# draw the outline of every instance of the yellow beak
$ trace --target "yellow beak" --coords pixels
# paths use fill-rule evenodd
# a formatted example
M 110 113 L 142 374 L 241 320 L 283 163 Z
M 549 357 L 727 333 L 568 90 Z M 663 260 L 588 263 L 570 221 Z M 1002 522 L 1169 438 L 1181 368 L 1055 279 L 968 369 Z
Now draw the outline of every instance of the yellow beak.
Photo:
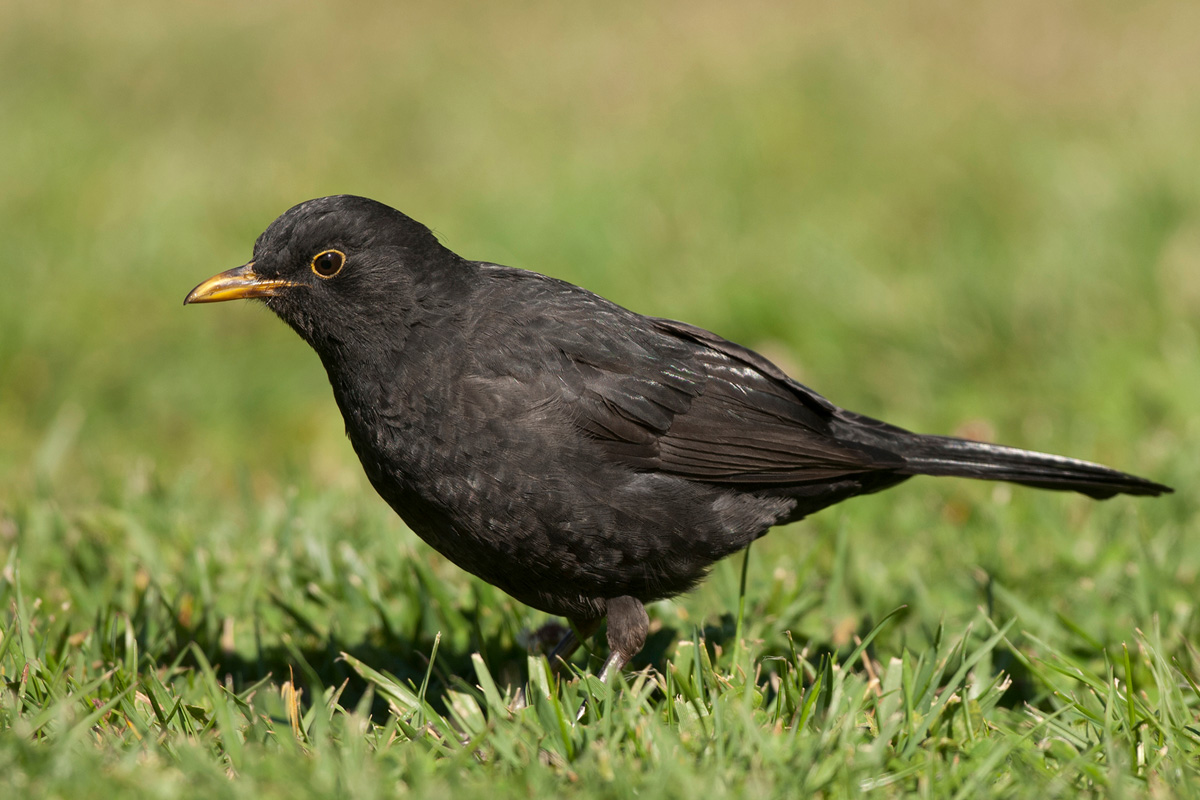
M 196 286 L 185 298 L 184 304 L 218 302 L 240 299 L 269 297 L 274 295 L 284 288 L 297 285 L 291 282 L 278 279 L 263 279 L 253 271 L 254 261 L 241 266 L 218 274 Z

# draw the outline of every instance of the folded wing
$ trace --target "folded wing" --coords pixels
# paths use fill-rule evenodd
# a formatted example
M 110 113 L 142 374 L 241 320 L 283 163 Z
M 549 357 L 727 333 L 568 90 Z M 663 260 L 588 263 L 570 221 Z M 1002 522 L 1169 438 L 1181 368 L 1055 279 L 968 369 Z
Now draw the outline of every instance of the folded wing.
M 608 347 L 596 342 L 578 342 L 579 346 L 562 348 L 569 365 L 563 378 L 576 424 L 604 447 L 610 457 L 636 469 L 657 470 L 704 482 L 767 486 L 826 481 L 843 476 L 902 466 L 901 458 L 885 450 L 836 438 L 829 425 L 837 409 L 812 391 L 795 382 L 763 357 L 703 330 L 669 320 L 650 320 L 652 326 L 637 326 L 635 346 Z

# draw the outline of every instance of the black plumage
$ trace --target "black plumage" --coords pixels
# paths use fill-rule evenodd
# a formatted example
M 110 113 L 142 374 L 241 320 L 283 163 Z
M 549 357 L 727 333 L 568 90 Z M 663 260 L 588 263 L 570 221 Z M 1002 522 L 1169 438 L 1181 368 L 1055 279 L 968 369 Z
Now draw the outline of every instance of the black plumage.
M 335 196 L 298 204 L 272 223 L 255 244 L 253 262 L 200 284 L 185 303 L 259 297 L 315 349 L 327 371 L 350 440 L 373 486 L 419 536 L 451 560 L 531 606 L 570 618 L 584 635 L 609 616 L 610 668 L 620 668 L 641 648 L 648 628 L 643 603 L 684 592 L 702 578 L 713 562 L 743 548 L 774 525 L 790 522 L 850 497 L 887 488 L 918 474 L 994 479 L 1106 498 L 1116 494 L 1159 495 L 1167 486 L 1083 461 L 947 437 L 920 435 L 838 408 L 754 352 L 686 323 L 642 316 L 568 283 L 531 272 L 461 258 L 440 245 L 428 229 L 394 209 L 361 197 Z

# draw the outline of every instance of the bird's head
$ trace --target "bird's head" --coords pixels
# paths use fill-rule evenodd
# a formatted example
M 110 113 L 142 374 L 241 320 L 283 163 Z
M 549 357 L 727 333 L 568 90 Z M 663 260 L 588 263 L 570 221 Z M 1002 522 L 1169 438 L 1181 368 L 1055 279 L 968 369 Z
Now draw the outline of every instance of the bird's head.
M 440 245 L 429 229 L 393 208 L 369 199 L 346 194 L 315 199 L 296 205 L 275 220 L 256 241 L 251 262 L 211 277 L 193 289 L 184 300 L 184 304 L 216 302 L 249 298 L 260 299 L 323 355 L 379 336 L 397 337 L 413 320 L 413 314 L 432 284 L 448 279 L 459 259 Z

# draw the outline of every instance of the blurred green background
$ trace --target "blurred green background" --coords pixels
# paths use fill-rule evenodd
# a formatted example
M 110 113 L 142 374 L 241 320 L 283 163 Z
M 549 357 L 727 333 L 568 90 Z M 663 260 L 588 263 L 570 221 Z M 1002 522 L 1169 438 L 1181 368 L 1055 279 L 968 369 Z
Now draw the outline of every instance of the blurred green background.
M 113 507 L 131 494 L 187 485 L 194 505 L 219 510 L 231 496 L 255 502 L 333 487 L 375 509 L 314 354 L 264 309 L 244 304 L 183 309 L 182 296 L 201 279 L 247 260 L 255 236 L 281 211 L 309 197 L 345 192 L 375 197 L 429 224 L 458 253 L 545 272 L 583 285 L 643 313 L 686 319 L 763 351 L 838 403 L 925 432 L 960 432 L 1111 463 L 1180 487 L 1159 513 L 1194 533 L 1200 385 L 1200 50 L 1194 46 L 1200 7 L 1191 3 L 825 3 L 617 2 L 589 8 L 553 3 L 54 3 L 10 1 L 0 11 L 0 238 L 6 257 L 0 294 L 0 544 L 41 547 L 25 511 L 45 500 L 69 514 Z M 988 486 L 924 482 L 876 499 L 846 525 L 877 528 L 897 502 L 919 526 L 960 520 L 993 496 Z M 1018 494 L 1031 514 L 1085 515 L 1093 506 Z M 995 525 L 978 536 L 998 564 L 1032 543 L 1019 535 L 994 543 Z M 904 533 L 906 558 L 924 559 L 919 533 Z M 1118 500 L 1103 507 L 1113 519 L 1146 505 Z M 966 572 L 979 554 L 941 553 Z M 780 553 L 798 547 L 791 533 L 772 537 Z M 907 598 L 880 588 L 893 607 Z
M 1200 51 L 1193 45 L 1200 12 L 1193 3 L 948 4 L 682 3 L 613 3 L 591 9 L 552 3 L 119 4 L 7 2 L 0 27 L 0 240 L 8 257 L 0 299 L 0 496 L 9 501 L 39 478 L 70 477 L 70 501 L 86 502 L 111 474 L 147 457 L 168 473 L 202 461 L 217 474 L 281 475 L 294 468 L 337 481 L 358 474 L 315 356 L 266 312 L 248 305 L 182 309 L 182 295 L 203 277 L 247 260 L 254 237 L 289 205 L 342 191 L 376 197 L 427 223 L 458 253 L 546 272 L 584 285 L 644 313 L 683 318 L 764 350 L 839 403 L 919 429 L 944 432 L 977 418 L 1002 440 L 1074 453 L 1166 477 L 1197 441 L 1200 202 Z

